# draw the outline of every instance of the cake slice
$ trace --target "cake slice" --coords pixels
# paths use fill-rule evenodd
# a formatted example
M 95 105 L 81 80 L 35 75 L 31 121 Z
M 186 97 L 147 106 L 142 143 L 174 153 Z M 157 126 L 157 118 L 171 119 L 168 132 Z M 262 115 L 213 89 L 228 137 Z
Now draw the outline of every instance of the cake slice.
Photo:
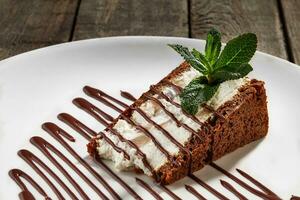
M 111 124 L 88 144 L 88 151 L 91 155 L 106 159 L 112 160 L 116 169 L 121 170 L 138 170 L 151 177 L 163 184 L 170 184 L 201 168 L 207 164 L 249 143 L 265 136 L 268 131 L 268 118 L 266 94 L 264 86 L 264 82 L 246 77 L 222 82 L 214 95 L 205 104 L 199 105 L 197 113 L 193 115 L 189 114 L 181 108 L 179 93 L 195 78 L 201 74 L 186 62 L 184 62 L 158 83 L 154 85 L 127 109 Z
M 229 41 L 221 52 L 221 33 L 214 29 L 208 32 L 204 54 L 194 49 L 190 51 L 187 47 L 177 44 L 168 45 L 182 56 L 186 61 L 155 85 L 154 85 L 128 108 L 102 132 L 89 143 L 88 150 L 91 155 L 111 160 L 114 162 L 116 168 L 120 170 L 130 170 L 134 169 L 154 178 L 158 183 L 169 184 L 180 179 L 232 151 L 266 135 L 268 131 L 268 118 L 266 94 L 263 82 L 245 77 L 253 69 L 249 62 L 256 51 L 257 43 L 257 36 L 252 33 L 243 34 Z

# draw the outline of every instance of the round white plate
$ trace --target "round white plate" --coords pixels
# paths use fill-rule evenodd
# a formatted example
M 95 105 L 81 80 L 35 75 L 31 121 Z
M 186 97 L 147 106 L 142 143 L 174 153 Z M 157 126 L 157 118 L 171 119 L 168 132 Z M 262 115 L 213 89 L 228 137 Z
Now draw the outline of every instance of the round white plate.
M 90 85 L 101 89 L 118 98 L 120 90 L 126 90 L 138 96 L 150 86 L 148 85 L 155 83 L 180 64 L 181 60 L 180 56 L 168 47 L 167 43 L 178 43 L 203 50 L 205 42 L 200 40 L 169 37 L 113 37 L 73 42 L 49 47 L 29 52 L 4 60 L 0 62 L 0 152 L 1 156 L 0 185 L 0 199 L 18 199 L 19 188 L 8 175 L 9 168 L 19 168 L 29 174 L 42 185 L 50 196 L 56 197 L 41 178 L 16 154 L 19 149 L 28 149 L 41 158 L 62 178 L 61 174 L 29 141 L 30 137 L 35 135 L 42 136 L 57 146 L 63 151 L 63 148 L 40 128 L 41 123 L 48 121 L 55 122 L 69 132 L 76 136 L 77 141 L 73 146 L 82 157 L 87 156 L 85 145 L 87 141 L 55 118 L 58 113 L 65 112 L 70 113 L 97 131 L 104 129 L 98 122 L 85 113 L 74 106 L 71 102 L 73 98 L 81 96 L 100 106 L 100 104 L 85 96 L 81 89 L 85 85 Z M 300 196 L 300 136 L 299 131 L 300 103 L 300 67 L 286 61 L 263 53 L 257 52 L 252 60 L 254 71 L 251 76 L 265 81 L 267 90 L 270 121 L 270 127 L 268 136 L 262 140 L 246 146 L 226 156 L 217 162 L 221 166 L 240 178 L 235 169 L 239 168 L 247 172 L 285 199 L 290 198 L 292 194 Z M 219 179 L 228 181 L 250 199 L 257 198 L 220 173 L 210 167 L 206 167 L 195 174 L 232 200 L 237 198 L 220 185 Z M 197 199 L 184 189 L 184 184 L 191 185 L 204 196 L 209 199 L 216 198 L 187 177 L 169 187 L 177 194 L 184 199 Z M 128 173 L 117 173 L 123 178 L 142 196 L 146 199 L 154 199 L 148 193 L 135 183 L 134 174 Z M 65 167 L 88 193 L 92 199 L 97 199 L 97 195 L 70 169 Z M 103 175 L 122 197 L 130 199 L 129 195 L 103 171 Z M 67 153 L 66 154 L 71 160 L 104 191 L 103 187 Z M 168 195 L 155 186 L 154 188 L 164 199 L 171 199 Z M 65 181 L 76 194 L 80 197 L 69 183 Z M 151 179 L 145 179 L 150 185 Z M 66 198 L 71 198 L 62 191 Z M 96 165 L 96 170 L 101 171 Z

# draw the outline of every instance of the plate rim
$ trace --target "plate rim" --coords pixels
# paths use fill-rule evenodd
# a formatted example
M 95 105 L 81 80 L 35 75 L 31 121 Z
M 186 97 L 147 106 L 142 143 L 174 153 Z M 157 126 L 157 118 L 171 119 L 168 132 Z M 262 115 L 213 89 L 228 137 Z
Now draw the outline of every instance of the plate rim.
M 18 58 L 22 57 L 31 56 L 37 53 L 49 50 L 52 50 L 56 48 L 61 48 L 65 46 L 70 46 L 77 45 L 83 43 L 87 43 L 99 40 L 155 40 L 173 40 L 178 39 L 184 41 L 199 41 L 203 43 L 205 42 L 205 40 L 196 38 L 177 37 L 175 36 L 149 36 L 134 35 L 130 36 L 115 36 L 101 37 L 78 40 L 60 43 L 35 49 L 28 51 L 0 60 L 0 68 L 1 70 L 4 66 L 6 62 L 11 62 Z M 298 65 L 287 60 L 265 52 L 258 50 L 256 50 L 255 55 L 268 57 L 277 61 L 285 63 L 298 69 L 299 69 L 300 65 Z M 222 47 L 223 46 L 227 43 L 222 43 Z

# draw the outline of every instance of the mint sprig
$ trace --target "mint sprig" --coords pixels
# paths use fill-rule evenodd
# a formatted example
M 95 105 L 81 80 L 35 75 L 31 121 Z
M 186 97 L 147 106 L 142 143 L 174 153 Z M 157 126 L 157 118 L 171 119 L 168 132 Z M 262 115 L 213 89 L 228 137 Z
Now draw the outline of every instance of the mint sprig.
M 221 34 L 215 29 L 211 29 L 207 36 L 205 50 L 205 55 L 195 49 L 189 50 L 188 48 L 178 44 L 170 44 L 168 45 L 181 55 L 190 66 L 199 71 L 201 75 L 193 80 L 185 87 L 180 95 L 181 105 L 185 111 L 193 115 L 197 113 L 199 105 L 209 101 L 218 89 L 220 84 L 224 81 L 238 79 L 244 77 L 253 70 L 252 66 L 248 63 L 255 53 L 257 46 L 257 38 L 255 34 L 251 33 L 243 34 L 229 41 L 221 53 Z

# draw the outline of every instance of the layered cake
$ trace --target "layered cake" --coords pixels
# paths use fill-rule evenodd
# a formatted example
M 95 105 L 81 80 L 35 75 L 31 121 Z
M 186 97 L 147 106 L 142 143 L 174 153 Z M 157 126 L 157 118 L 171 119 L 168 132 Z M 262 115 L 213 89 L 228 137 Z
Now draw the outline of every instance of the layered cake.
M 184 62 L 158 83 L 154 85 L 121 114 L 114 122 L 92 139 L 88 145 L 88 151 L 91 155 L 106 159 L 112 160 L 116 169 L 121 170 L 136 170 L 154 178 L 158 183 L 169 184 L 184 177 L 190 173 L 197 171 L 207 164 L 249 143 L 265 136 L 268 131 L 268 118 L 266 94 L 263 82 L 245 77 L 222 82 L 212 97 L 206 102 L 200 105 L 196 114 L 190 114 L 181 107 L 179 94 L 192 80 L 200 75 L 199 71 L 194 69 L 189 63 Z

